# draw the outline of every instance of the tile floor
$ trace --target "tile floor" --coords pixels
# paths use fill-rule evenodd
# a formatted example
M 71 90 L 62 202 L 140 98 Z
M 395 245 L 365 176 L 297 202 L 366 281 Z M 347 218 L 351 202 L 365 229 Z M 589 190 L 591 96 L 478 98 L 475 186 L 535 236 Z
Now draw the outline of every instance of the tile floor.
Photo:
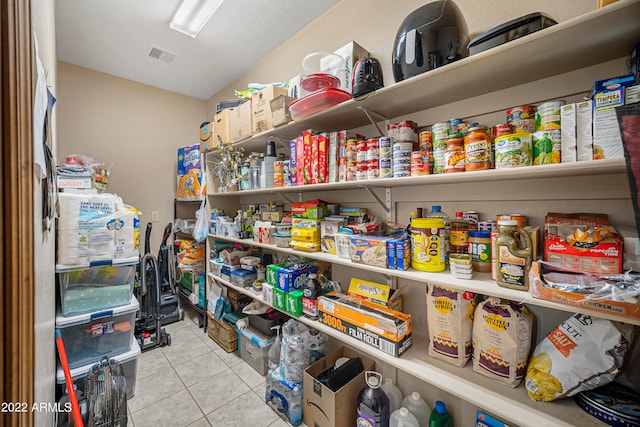
M 198 325 L 196 314 L 190 309 L 186 309 L 185 320 L 164 327 L 171 335 L 172 346 L 153 349 L 142 354 L 138 360 L 135 394 L 128 402 L 128 425 L 136 427 L 156 427 L 160 426 L 175 427 L 232 427 L 236 426 L 267 427 L 286 427 L 291 425 L 283 420 L 264 402 L 265 378 L 234 353 L 228 353 L 217 345 Z

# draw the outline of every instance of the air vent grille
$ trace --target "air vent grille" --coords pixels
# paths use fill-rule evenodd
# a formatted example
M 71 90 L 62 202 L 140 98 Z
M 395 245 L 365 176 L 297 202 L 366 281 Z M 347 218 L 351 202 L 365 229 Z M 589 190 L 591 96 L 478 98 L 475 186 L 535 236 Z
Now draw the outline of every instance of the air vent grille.
M 168 63 L 172 63 L 178 55 L 175 53 L 162 48 L 157 47 L 153 46 L 148 54 L 149 57 Z

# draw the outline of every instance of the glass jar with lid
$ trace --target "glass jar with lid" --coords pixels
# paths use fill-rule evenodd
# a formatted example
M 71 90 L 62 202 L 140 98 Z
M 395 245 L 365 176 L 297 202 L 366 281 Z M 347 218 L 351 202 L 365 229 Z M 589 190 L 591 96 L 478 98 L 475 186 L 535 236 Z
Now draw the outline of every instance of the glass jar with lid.
M 491 139 L 488 128 L 484 126 L 477 126 L 469 129 L 464 139 L 465 165 L 465 171 L 490 169 L 492 152 L 491 145 Z

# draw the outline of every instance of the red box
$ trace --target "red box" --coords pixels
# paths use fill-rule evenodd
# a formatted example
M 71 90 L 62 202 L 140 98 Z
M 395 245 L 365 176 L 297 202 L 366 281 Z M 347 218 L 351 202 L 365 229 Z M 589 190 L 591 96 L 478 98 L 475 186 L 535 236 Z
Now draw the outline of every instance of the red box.
M 304 153 L 304 140 L 302 136 L 298 136 L 295 141 L 296 141 L 296 185 L 305 185 L 304 178 L 304 171 L 306 168 Z
M 304 165 L 303 172 L 303 184 L 312 184 L 312 169 L 313 165 L 312 160 L 312 136 L 317 132 L 310 129 L 302 132 L 303 144 L 303 157 L 304 155 L 303 164 Z
M 328 182 L 328 163 L 329 141 L 329 134 L 325 133 L 320 133 L 318 136 L 318 176 L 317 183 L 324 183 Z
M 319 163 L 318 140 L 319 138 L 317 134 L 313 134 L 310 139 L 311 143 L 311 173 L 310 184 L 315 184 L 319 183 L 319 178 L 318 174 L 319 170 Z
M 623 241 L 609 222 L 607 215 L 599 214 L 570 214 L 550 213 L 545 217 L 544 238 L 544 260 L 555 263 L 572 270 L 600 274 L 622 274 L 622 267 Z

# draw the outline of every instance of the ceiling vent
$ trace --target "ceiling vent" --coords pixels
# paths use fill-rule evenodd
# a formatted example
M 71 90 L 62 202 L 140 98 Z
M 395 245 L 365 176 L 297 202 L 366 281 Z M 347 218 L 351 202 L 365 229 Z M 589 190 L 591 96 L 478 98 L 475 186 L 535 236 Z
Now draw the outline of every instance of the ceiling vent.
M 172 52 L 165 49 L 153 46 L 148 54 L 149 57 L 168 63 L 172 63 L 179 54 Z

